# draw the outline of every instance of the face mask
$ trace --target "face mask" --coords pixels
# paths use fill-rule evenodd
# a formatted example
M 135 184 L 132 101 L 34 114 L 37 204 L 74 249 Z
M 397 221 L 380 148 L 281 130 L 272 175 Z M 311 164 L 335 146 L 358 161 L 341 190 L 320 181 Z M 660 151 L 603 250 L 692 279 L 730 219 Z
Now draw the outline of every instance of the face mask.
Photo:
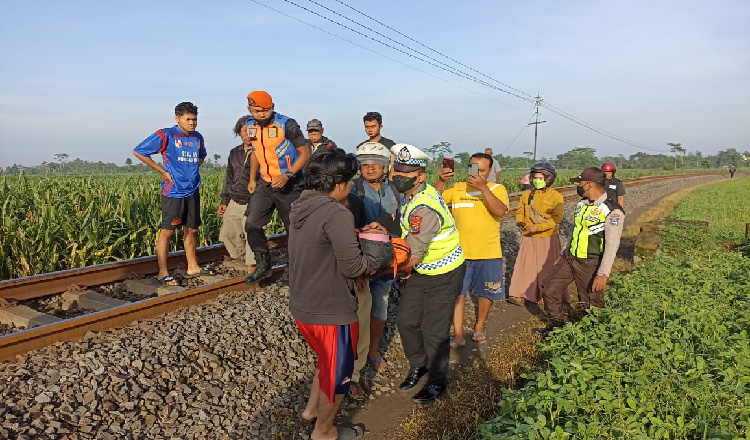
M 537 189 L 541 189 L 545 188 L 547 184 L 545 180 L 543 179 L 533 179 L 532 183 L 535 188 Z
M 406 193 L 414 187 L 417 177 L 408 177 L 402 176 L 396 175 L 398 176 L 394 176 L 392 180 L 395 187 L 400 193 Z
M 585 190 L 583 186 L 578 185 L 576 188 L 577 193 L 580 197 L 584 197 Z

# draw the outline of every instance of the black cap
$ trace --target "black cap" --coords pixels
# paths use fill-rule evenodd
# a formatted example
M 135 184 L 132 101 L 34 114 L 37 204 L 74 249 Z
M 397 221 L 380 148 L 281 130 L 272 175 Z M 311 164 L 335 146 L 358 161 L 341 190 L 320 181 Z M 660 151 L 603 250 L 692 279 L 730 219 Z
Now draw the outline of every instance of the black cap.
M 603 170 L 597 167 L 589 167 L 584 169 L 582 173 L 578 176 L 570 179 L 570 181 L 575 183 L 583 181 L 597 182 L 601 183 L 605 182 L 606 178 L 605 174 Z

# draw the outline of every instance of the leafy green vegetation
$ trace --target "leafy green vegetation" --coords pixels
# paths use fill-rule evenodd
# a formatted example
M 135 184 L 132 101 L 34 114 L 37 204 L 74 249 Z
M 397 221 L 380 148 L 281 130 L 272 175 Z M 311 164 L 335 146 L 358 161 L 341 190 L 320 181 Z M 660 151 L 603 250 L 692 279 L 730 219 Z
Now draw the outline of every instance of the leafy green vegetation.
M 750 257 L 717 244 L 717 238 L 737 237 L 737 221 L 728 217 L 726 211 L 731 211 L 740 219 L 750 219 L 750 210 L 746 204 L 736 204 L 737 194 L 747 194 L 747 178 L 744 183 L 734 182 L 706 187 L 685 199 L 675 213 L 676 217 L 711 221 L 709 233 L 695 225 L 671 225 L 663 230 L 664 253 L 638 266 L 630 273 L 615 277 L 608 289 L 607 308 L 594 310 L 581 320 L 552 333 L 540 348 L 546 360 L 547 369 L 526 375 L 528 382 L 521 390 L 506 390 L 496 418 L 480 426 L 479 437 L 486 439 L 659 439 L 727 439 L 750 438 L 750 348 L 747 343 L 750 326 Z M 745 192 L 734 192 L 734 185 Z
M 0 206 L 2 222 L 0 226 L 0 279 L 9 279 L 155 254 L 155 244 L 161 218 L 159 177 L 156 173 L 101 176 L 50 175 L 44 176 L 0 176 Z M 203 223 L 199 231 L 199 247 L 217 243 L 221 219 L 216 213 L 224 172 L 204 173 L 201 188 L 201 215 Z M 283 230 L 280 220 L 275 215 L 266 232 L 277 233 Z M 181 238 L 172 242 L 172 250 L 182 249 Z

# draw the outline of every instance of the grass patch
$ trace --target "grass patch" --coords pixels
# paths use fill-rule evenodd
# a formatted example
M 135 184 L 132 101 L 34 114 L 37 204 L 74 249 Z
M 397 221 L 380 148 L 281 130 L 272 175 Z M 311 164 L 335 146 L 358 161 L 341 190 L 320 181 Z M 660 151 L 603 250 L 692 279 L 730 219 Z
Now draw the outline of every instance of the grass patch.
M 665 253 L 636 267 L 631 273 L 614 277 L 608 292 L 608 308 L 594 310 L 582 320 L 554 332 L 541 347 L 545 369 L 526 375 L 528 382 L 521 390 L 505 390 L 498 417 L 479 427 L 480 438 L 491 439 L 646 439 L 659 438 L 682 439 L 723 439 L 750 438 L 750 349 L 747 343 L 749 327 L 750 258 L 741 252 L 729 252 L 719 242 L 727 239 L 742 240 L 741 233 L 750 214 L 750 204 L 745 200 L 738 202 L 737 194 L 748 194 L 750 178 L 702 188 L 685 198 L 671 217 L 688 220 L 705 220 L 711 222 L 710 230 L 688 225 L 670 225 L 663 230 L 662 241 Z M 748 243 L 740 243 L 740 249 L 745 249 Z

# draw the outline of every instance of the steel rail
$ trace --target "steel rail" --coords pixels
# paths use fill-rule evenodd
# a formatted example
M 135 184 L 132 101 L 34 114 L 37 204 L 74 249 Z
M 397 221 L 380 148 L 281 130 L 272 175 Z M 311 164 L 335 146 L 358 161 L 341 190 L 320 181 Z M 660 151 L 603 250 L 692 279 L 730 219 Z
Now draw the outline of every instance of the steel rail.
M 88 332 L 106 330 L 127 325 L 137 321 L 154 317 L 173 311 L 179 308 L 202 303 L 214 298 L 223 293 L 229 291 L 259 288 L 258 284 L 248 286 L 244 281 L 246 276 L 240 276 L 175 293 L 148 299 L 102 311 L 88 314 L 54 323 L 25 330 L 0 337 L 0 361 L 12 359 L 33 350 L 45 347 L 58 342 L 79 340 L 85 337 Z M 277 266 L 274 270 L 274 275 L 266 281 L 272 282 L 279 278 L 284 266 Z

